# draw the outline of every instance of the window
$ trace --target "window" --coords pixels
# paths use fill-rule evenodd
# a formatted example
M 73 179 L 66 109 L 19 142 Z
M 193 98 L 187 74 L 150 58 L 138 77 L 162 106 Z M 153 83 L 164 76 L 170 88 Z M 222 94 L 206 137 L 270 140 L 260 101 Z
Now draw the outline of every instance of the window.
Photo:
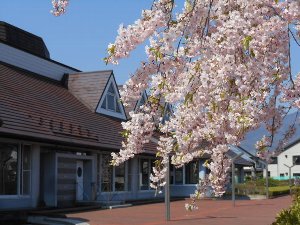
M 22 157 L 22 183 L 21 181 L 22 186 L 21 190 L 23 195 L 28 195 L 30 194 L 30 190 L 31 172 L 31 162 L 30 151 L 30 147 L 29 145 L 25 145 L 23 146 Z
M 31 145 L 25 145 L 20 148 L 18 144 L 0 143 L 0 195 L 29 195 L 31 191 Z
M 136 106 L 135 110 L 138 111 L 139 111 L 141 106 L 145 104 L 147 100 L 147 97 L 145 92 L 143 92 L 139 101 Z
M 111 157 L 109 154 L 104 154 L 106 155 L 102 155 L 101 170 L 101 190 L 104 192 L 109 192 L 113 191 L 112 188 L 112 183 L 113 171 L 113 167 L 110 165 Z
M 271 161 L 270 164 L 277 164 L 278 162 L 277 157 L 271 157 Z
M 183 184 L 183 167 L 179 167 L 181 168 L 175 168 L 175 184 Z
M 150 176 L 152 169 L 155 165 L 154 160 L 146 159 L 140 159 L 140 190 L 150 190 Z
M 125 191 L 125 165 L 124 163 L 122 164 L 117 167 L 115 167 L 115 191 Z
M 297 156 L 293 156 L 293 164 L 296 165 L 300 165 L 300 157 L 298 154 Z
M 119 101 L 118 103 L 118 96 L 114 88 L 112 82 L 109 87 L 106 95 L 105 98 L 102 103 L 101 108 L 108 110 L 115 111 L 113 112 L 121 113 Z
M 101 191 L 104 192 L 124 191 L 128 191 L 127 184 L 127 162 L 116 167 L 113 167 L 110 163 L 111 159 L 111 155 L 109 154 L 104 154 L 102 155 L 101 168 Z
M 300 178 L 300 173 L 293 173 L 293 177 L 297 177 Z
M 282 173 L 281 172 L 280 177 L 284 177 L 284 174 Z
M 197 161 L 193 161 L 186 165 L 185 170 L 185 184 L 197 184 L 199 180 L 199 162 Z
M 164 122 L 169 121 L 172 115 L 172 111 L 171 106 L 170 104 L 166 104 L 165 107 L 164 117 L 163 118 L 162 123 L 166 123 Z
M 148 190 L 149 188 L 149 174 L 150 176 L 149 169 L 149 160 L 147 159 L 141 159 L 140 162 L 140 181 L 141 179 L 140 185 L 140 189 L 143 190 Z
M 17 195 L 18 193 L 18 145 L 0 143 L 0 195 Z

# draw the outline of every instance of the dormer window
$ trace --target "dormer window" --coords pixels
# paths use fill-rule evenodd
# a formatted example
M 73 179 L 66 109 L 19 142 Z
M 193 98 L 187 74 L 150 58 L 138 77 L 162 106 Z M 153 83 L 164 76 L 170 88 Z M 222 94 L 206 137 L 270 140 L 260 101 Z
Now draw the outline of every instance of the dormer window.
M 96 112 L 99 113 L 110 116 L 118 118 L 125 120 L 127 119 L 125 113 L 122 103 L 120 101 L 120 97 L 115 80 L 112 74 L 109 79 L 107 83 L 97 107 Z
M 119 113 L 121 113 L 120 106 L 119 107 L 118 97 L 114 89 L 112 84 L 111 83 L 108 89 L 107 93 L 103 102 L 101 106 L 102 109 L 110 110 Z
M 141 96 L 141 97 L 137 103 L 135 109 L 136 112 L 140 110 L 140 107 L 144 105 L 145 104 L 147 100 L 147 96 L 145 91 L 144 91 Z
M 170 104 L 167 103 L 165 106 L 165 109 L 162 123 L 164 124 L 165 122 L 170 120 L 170 118 L 173 114 L 173 111 Z

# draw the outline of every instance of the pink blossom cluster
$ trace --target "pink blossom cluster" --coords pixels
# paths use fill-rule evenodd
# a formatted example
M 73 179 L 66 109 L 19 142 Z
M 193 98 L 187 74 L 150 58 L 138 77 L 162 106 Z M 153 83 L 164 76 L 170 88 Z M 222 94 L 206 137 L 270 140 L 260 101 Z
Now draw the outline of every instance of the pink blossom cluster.
M 112 164 L 117 166 L 129 159 L 134 157 L 134 155 L 139 153 L 142 151 L 144 144 L 148 143 L 153 134 L 153 131 L 155 127 L 152 117 L 152 113 L 148 112 L 149 108 L 144 107 L 144 113 L 130 113 L 131 118 L 132 119 L 126 122 L 122 122 L 122 125 L 125 131 L 126 132 L 122 135 L 127 139 L 122 142 L 122 149 L 117 153 L 112 153 Z
M 53 11 L 52 9 L 51 12 L 54 16 L 59 16 L 65 13 L 66 11 L 66 9 L 69 3 L 69 0 L 52 0 Z
M 272 138 L 281 126 L 284 117 L 292 107 L 299 107 L 300 78 L 291 76 L 290 42 L 292 38 L 299 41 L 294 29 L 298 29 L 300 22 L 300 2 L 296 0 L 275 1 L 271 0 L 239 0 L 235 1 L 219 0 L 187 0 L 182 10 L 174 10 L 177 1 L 157 0 L 151 9 L 143 11 L 142 17 L 132 25 L 120 28 L 115 43 L 109 45 L 107 62 L 117 63 L 118 59 L 125 57 L 142 42 L 149 40 L 149 44 L 146 48 L 147 59 L 129 80 L 121 94 L 124 103 L 138 99 L 142 90 L 149 89 L 149 110 L 132 114 L 133 120 L 124 124 L 124 128 L 130 131 L 126 144 L 124 144 L 120 154 L 115 155 L 114 160 L 121 162 L 142 151 L 143 147 L 142 139 L 148 140 L 154 131 L 161 134 L 158 154 L 163 161 L 172 155 L 172 163 L 179 166 L 189 162 L 205 153 L 210 153 L 212 161 L 208 166 L 211 171 L 209 179 L 217 197 L 223 193 L 230 161 L 224 157 L 229 145 L 237 145 L 244 138 L 246 133 L 264 125 L 269 133 L 257 146 L 263 154 L 272 142 Z M 169 121 L 162 120 L 161 102 L 167 102 L 173 105 L 175 110 Z M 155 184 L 164 179 L 164 163 L 160 163 L 161 168 L 151 177 Z M 151 117 L 142 116 L 143 113 L 151 113 Z
M 172 163 L 178 166 L 185 164 L 206 153 L 211 155 L 211 162 L 208 166 L 211 171 L 209 179 L 217 196 L 222 194 L 227 181 L 226 172 L 229 166 L 229 162 L 225 155 L 229 145 L 238 145 L 248 132 L 264 125 L 269 134 L 257 144 L 261 157 L 269 158 L 268 149 L 286 114 L 294 107 L 300 107 L 300 75 L 294 76 L 291 72 L 292 63 L 296 63 L 296 60 L 291 60 L 290 48 L 292 40 L 299 44 L 300 16 L 300 0 L 238 0 L 234 1 L 222 0 L 186 0 L 182 10 L 176 8 L 176 0 L 154 0 L 151 9 L 143 11 L 140 19 L 128 26 L 121 25 L 115 42 L 108 46 L 108 55 L 105 59 L 106 63 L 117 63 L 120 58 L 126 57 L 140 44 L 148 40 L 149 43 L 145 50 L 147 58 L 136 71 L 126 84 L 121 94 L 125 104 L 138 99 L 142 91 L 149 90 L 148 104 L 140 111 L 130 113 L 133 120 L 123 123 L 126 139 L 120 152 L 113 155 L 113 164 L 117 165 L 143 151 L 144 144 L 148 142 L 154 133 L 160 133 L 158 149 L 158 167 L 152 177 L 153 186 L 163 184 L 165 175 L 165 162 L 172 155 Z M 60 15 L 65 12 L 68 1 L 52 1 L 55 15 Z M 174 113 L 167 122 L 162 119 L 166 101 L 174 106 Z
M 191 203 L 186 203 L 185 205 L 185 209 L 188 211 L 190 211 L 198 209 L 198 207 L 196 203 L 196 200 L 199 199 L 204 198 L 209 190 L 210 184 L 210 182 L 208 176 L 206 175 L 203 179 L 199 179 L 199 181 L 196 187 L 195 193 L 190 195 L 191 201 Z

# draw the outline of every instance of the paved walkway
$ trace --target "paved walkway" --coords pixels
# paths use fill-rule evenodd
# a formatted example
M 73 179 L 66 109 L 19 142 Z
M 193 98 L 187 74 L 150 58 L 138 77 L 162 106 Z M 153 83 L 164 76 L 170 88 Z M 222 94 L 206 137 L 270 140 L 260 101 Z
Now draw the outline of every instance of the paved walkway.
M 162 224 L 177 225 L 191 225 L 195 224 L 200 225 L 269 225 L 273 222 L 276 215 L 281 209 L 286 208 L 291 204 L 291 197 L 287 196 L 278 198 L 266 200 L 242 200 L 236 201 L 236 207 L 233 208 L 231 200 L 202 200 L 198 202 L 199 209 L 192 212 L 187 212 L 184 207 L 185 201 L 177 201 L 171 203 L 171 221 L 166 222 L 164 217 L 165 213 L 164 203 L 144 205 L 108 210 L 98 210 L 94 211 L 70 214 L 67 214 L 68 217 L 74 217 L 86 219 L 90 225 L 119 225 L 123 224 L 132 225 L 158 225 Z

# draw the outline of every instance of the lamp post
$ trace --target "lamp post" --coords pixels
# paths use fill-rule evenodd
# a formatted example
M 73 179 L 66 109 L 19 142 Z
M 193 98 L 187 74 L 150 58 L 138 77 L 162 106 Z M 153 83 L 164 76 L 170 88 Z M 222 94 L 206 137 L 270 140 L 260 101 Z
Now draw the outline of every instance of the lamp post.
M 235 156 L 236 157 L 231 158 L 232 174 L 232 197 L 233 207 L 235 207 L 235 166 L 234 162 L 237 158 L 241 157 L 244 153 L 241 153 Z
M 291 165 L 293 166 L 289 166 L 285 164 L 284 165 L 289 168 L 289 181 L 290 193 L 291 195 L 291 185 L 292 187 L 291 180 L 291 168 L 295 166 L 295 164 Z
M 170 157 L 169 157 L 167 162 L 166 163 L 166 169 L 167 169 L 166 173 L 166 177 L 165 180 L 166 178 L 165 191 L 165 203 L 166 221 L 170 221 Z
M 265 165 L 266 173 L 266 199 L 269 199 L 269 182 L 268 167 L 268 161 Z

